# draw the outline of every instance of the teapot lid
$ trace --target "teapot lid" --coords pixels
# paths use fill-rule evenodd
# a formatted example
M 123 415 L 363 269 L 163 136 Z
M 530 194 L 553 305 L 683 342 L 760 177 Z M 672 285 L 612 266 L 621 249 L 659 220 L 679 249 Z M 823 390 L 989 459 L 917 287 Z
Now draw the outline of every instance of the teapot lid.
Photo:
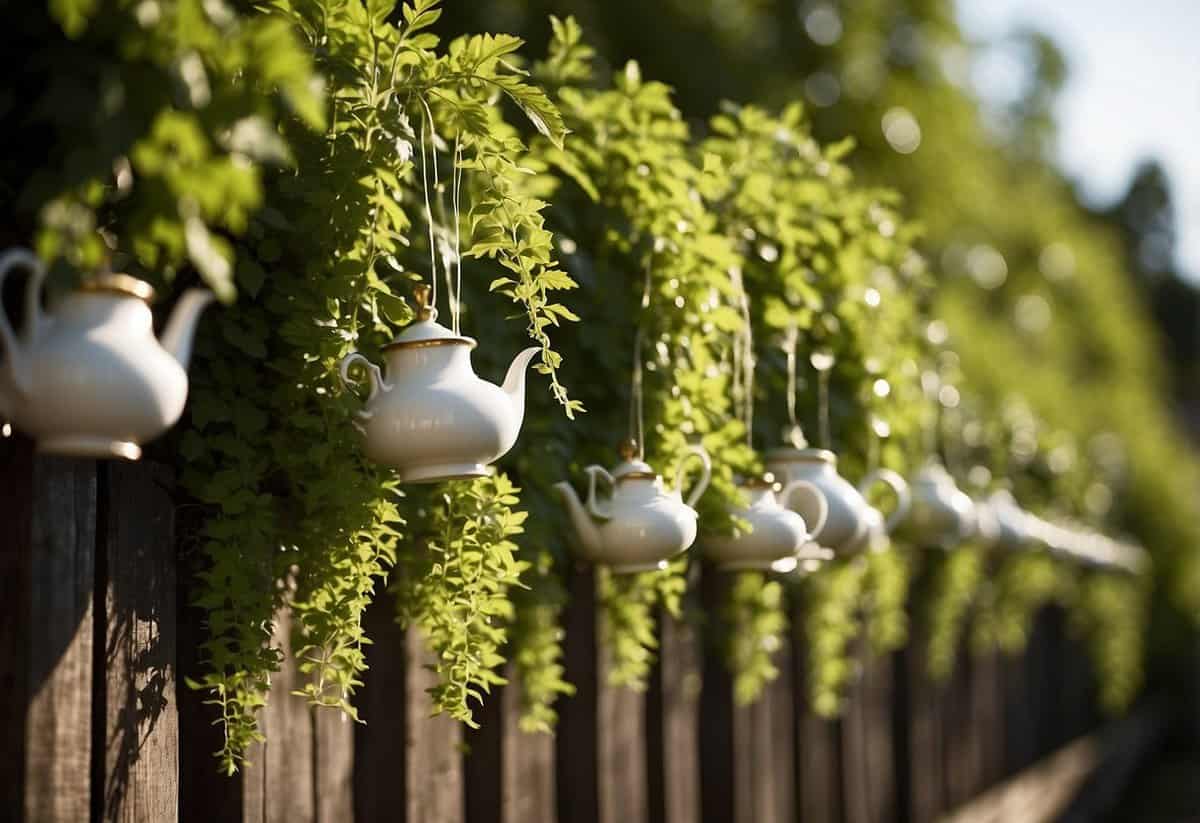
M 836 465 L 838 456 L 830 450 L 810 447 L 799 448 L 792 446 L 781 446 L 767 451 L 766 458 L 768 462 L 821 462 Z
M 106 272 L 94 275 L 82 281 L 80 285 L 80 290 L 86 292 L 103 292 L 120 294 L 135 297 L 147 303 L 152 302 L 156 295 L 155 290 L 149 283 L 127 274 Z
M 436 322 L 437 314 L 436 308 L 429 304 L 430 286 L 422 283 L 414 287 L 414 299 L 417 309 L 417 321 L 412 323 L 399 335 L 394 340 L 382 347 L 384 351 L 396 349 L 460 344 L 473 348 L 477 345 L 474 339 L 457 335 L 450 329 Z
M 770 489 L 775 491 L 779 491 L 780 487 L 779 483 L 771 472 L 766 472 L 761 474 L 748 476 L 742 479 L 738 485 L 742 488 L 748 490 L 763 490 Z
M 622 442 L 619 448 L 619 452 L 623 460 L 612 470 L 611 474 L 615 482 L 630 479 L 658 479 L 659 475 L 645 462 L 638 457 L 638 442 L 632 438 Z

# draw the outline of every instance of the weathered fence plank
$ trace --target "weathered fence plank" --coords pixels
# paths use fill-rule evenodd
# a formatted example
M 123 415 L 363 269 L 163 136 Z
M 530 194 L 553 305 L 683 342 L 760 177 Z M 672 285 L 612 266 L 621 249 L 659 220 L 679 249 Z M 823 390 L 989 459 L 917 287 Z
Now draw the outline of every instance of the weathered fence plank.
M 842 734 L 841 771 L 845 800 L 844 823 L 876 823 L 894 818 L 896 808 L 892 716 L 892 657 L 875 655 L 868 649 L 865 639 L 859 639 L 858 648 L 860 674 L 850 691 L 846 711 L 840 726 Z
M 904 788 L 902 801 L 907 823 L 928 823 L 937 819 L 943 810 L 944 786 L 943 763 L 942 708 L 944 689 L 934 684 L 928 675 L 926 650 L 927 636 L 919 627 L 915 627 L 908 646 L 896 655 L 901 667 L 897 674 L 897 687 L 894 710 L 899 721 L 897 738 L 899 750 L 897 756 L 899 785 Z
M 313 720 L 315 815 L 316 823 L 340 823 L 353 820 L 354 810 L 353 786 L 354 762 L 354 723 L 343 711 L 330 708 L 310 709 Z
M 702 657 L 696 630 L 689 622 L 675 618 L 660 609 L 659 618 L 659 658 L 651 679 L 647 700 L 647 756 L 649 775 L 648 790 L 650 819 L 667 823 L 696 823 L 700 818 L 701 787 L 700 774 Z
M 791 612 L 794 722 L 795 736 L 796 799 L 799 819 L 807 823 L 839 823 L 843 820 L 842 793 L 839 784 L 839 724 L 821 717 L 812 711 L 809 700 L 807 639 L 804 630 L 804 605 L 796 598 Z
M 368 670 L 356 698 L 359 716 L 365 722 L 354 727 L 354 754 L 353 797 L 356 821 L 363 823 L 404 823 L 404 787 L 402 778 L 407 768 L 407 736 L 406 727 L 408 703 L 405 699 L 406 679 L 405 643 L 406 633 L 396 622 L 394 602 L 390 596 L 380 592 L 364 615 L 364 631 L 373 641 L 365 650 Z
M 92 718 L 94 557 L 96 544 L 96 466 L 93 461 L 40 457 L 34 461 L 32 537 L 31 541 L 30 700 L 27 720 L 26 817 L 38 823 L 81 820 L 88 814 Z
M 104 820 L 125 823 L 167 823 L 178 818 L 179 731 L 176 697 L 176 581 L 174 531 L 174 504 L 171 497 L 172 473 L 164 465 L 109 463 L 101 466 L 100 489 L 103 554 L 96 559 L 103 570 L 104 679 L 105 725 L 103 803 Z
M 564 660 L 567 680 L 577 686 L 576 696 L 559 702 L 560 724 L 556 752 L 558 820 L 585 823 L 642 823 L 647 820 L 647 772 L 645 746 L 645 695 L 611 684 L 603 625 L 597 613 L 595 570 L 580 565 L 573 572 L 568 583 L 569 602 L 564 614 L 566 641 Z
M 405 634 L 405 656 L 406 666 L 404 691 L 407 746 L 404 775 L 406 787 L 405 823 L 460 823 L 465 819 L 463 774 L 461 753 L 462 725 L 446 715 L 431 716 L 431 704 L 427 690 L 436 685 L 438 676 L 428 668 L 434 660 L 426 649 L 424 638 L 414 629 Z
M 280 670 L 272 677 L 267 706 L 259 715 L 260 730 L 267 740 L 252 745 L 247 755 L 248 764 L 243 772 L 245 788 L 243 814 L 244 823 L 311 823 L 315 817 L 312 759 L 313 755 L 313 735 L 309 709 L 303 699 L 292 694 L 302 683 L 291 657 L 291 614 L 286 609 L 277 613 L 272 641 L 287 656 Z

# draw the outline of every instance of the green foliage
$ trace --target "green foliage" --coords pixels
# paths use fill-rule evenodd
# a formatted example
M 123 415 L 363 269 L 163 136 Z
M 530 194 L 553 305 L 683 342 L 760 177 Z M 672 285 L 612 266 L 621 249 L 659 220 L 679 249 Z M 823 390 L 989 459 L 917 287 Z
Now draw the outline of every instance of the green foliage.
M 1143 680 L 1143 645 L 1149 613 L 1149 581 L 1143 577 L 1111 572 L 1098 571 L 1084 576 L 1079 585 L 1078 607 L 1072 614 L 1074 627 L 1082 633 L 1099 677 L 1101 707 L 1114 714 L 1125 710 L 1136 696 Z
M 926 671 L 934 682 L 943 683 L 951 676 L 960 651 L 972 601 L 982 578 L 984 555 L 978 547 L 968 544 L 950 552 L 939 550 L 925 550 L 926 568 L 922 571 L 926 575 L 924 596 L 921 602 L 921 620 L 926 632 Z
M 509 629 L 510 655 L 520 687 L 521 699 L 520 728 L 526 732 L 552 733 L 557 720 L 554 704 L 559 696 L 575 694 L 575 687 L 564 680 L 562 641 L 564 633 L 560 623 L 560 616 L 566 600 L 566 592 L 553 572 L 551 554 L 542 552 L 534 569 L 522 581 L 530 587 L 513 592 L 514 619 Z
M 600 568 L 597 577 L 597 596 L 600 618 L 600 632 L 608 650 L 608 680 L 610 684 L 644 692 L 658 645 L 655 629 L 655 611 L 659 606 L 675 618 L 682 617 L 681 602 L 686 587 L 682 570 L 685 561 L 675 561 L 666 569 L 633 574 L 616 574 Z
M 1069 572 L 1053 556 L 1038 552 L 1021 552 L 1004 558 L 983 586 L 973 628 L 973 644 L 977 650 L 995 646 L 1010 655 L 1018 654 L 1026 647 L 1035 617 L 1041 608 L 1057 600 L 1068 601 L 1068 589 L 1073 579 Z
M 743 572 L 735 576 L 722 611 L 722 628 L 725 639 L 725 659 L 733 678 L 734 701 L 740 705 L 750 704 L 758 699 L 766 685 L 778 677 L 779 671 L 773 661 L 774 654 L 786 643 L 789 624 L 786 608 L 787 601 L 783 584 L 757 572 Z
M 516 559 L 517 544 L 511 539 L 522 532 L 527 513 L 511 509 L 519 502 L 517 489 L 502 473 L 492 478 L 447 483 L 428 503 L 427 520 L 421 525 L 419 549 L 403 554 L 394 584 L 401 623 L 419 628 L 436 661 L 439 682 L 430 691 L 435 712 L 444 712 L 474 728 L 471 702 L 481 703 L 492 686 L 506 681 L 495 671 L 506 661 L 501 653 L 506 641 L 506 626 L 514 618 L 508 590 L 519 583 L 520 575 L 530 564 Z
M 856 665 L 852 658 L 854 642 L 861 629 L 858 610 L 867 568 L 860 558 L 835 559 L 801 580 L 799 594 L 804 616 L 804 632 L 808 653 L 807 674 L 810 703 L 814 712 L 823 717 L 833 717 L 840 713 L 845 699 L 845 692 L 853 677 Z
M 866 637 L 871 649 L 875 654 L 882 655 L 903 647 L 909 638 L 907 610 L 912 561 L 908 555 L 895 548 L 889 548 L 885 550 L 872 552 L 866 556 L 867 567 L 862 608 Z

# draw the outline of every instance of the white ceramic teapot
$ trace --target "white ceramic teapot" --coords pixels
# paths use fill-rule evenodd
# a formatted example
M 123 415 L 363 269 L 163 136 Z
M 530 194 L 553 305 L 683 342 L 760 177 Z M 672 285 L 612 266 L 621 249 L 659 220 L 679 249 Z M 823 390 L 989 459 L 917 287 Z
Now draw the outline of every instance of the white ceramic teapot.
M 950 548 L 972 537 L 975 533 L 976 519 L 973 502 L 969 496 L 959 489 L 953 478 L 940 462 L 931 459 L 921 470 L 913 484 L 913 501 L 911 514 L 906 522 L 905 531 L 910 540 L 918 544 Z
M 199 315 L 212 299 L 210 292 L 194 288 L 183 295 L 168 322 L 161 343 L 154 336 L 150 304 L 155 292 L 148 283 L 124 274 L 98 275 L 58 300 L 49 314 L 40 309 L 45 268 L 31 252 L 17 249 L 0 256 L 0 288 L 9 272 L 23 267 L 31 272 L 25 288 L 25 325 L 18 334 L 0 311 L 0 335 L 6 356 L 0 371 L 0 415 L 34 438 L 40 451 L 82 457 L 139 459 L 142 444 L 162 434 L 176 422 L 183 412 L 188 392 L 187 368 Z
M 687 454 L 701 461 L 702 474 L 684 502 L 681 490 L 686 459 L 681 462 L 672 489 L 665 488 L 661 477 L 638 456 L 635 441 L 626 441 L 620 450 L 623 461 L 610 472 L 597 465 L 588 466 L 589 488 L 586 504 L 580 501 L 573 487 L 565 481 L 555 485 L 567 507 L 578 549 L 584 557 L 618 572 L 635 572 L 660 568 L 662 563 L 688 549 L 695 541 L 697 530 L 697 514 L 692 507 L 707 487 L 711 473 L 711 462 L 701 446 L 690 447 Z M 612 489 L 611 499 L 603 502 L 597 498 L 597 477 L 606 479 Z
M 721 568 L 732 570 L 765 570 L 782 561 L 791 559 L 794 566 L 798 551 L 811 539 L 811 534 L 820 532 L 828 515 L 828 505 L 820 489 L 807 480 L 797 479 L 781 487 L 772 474 L 768 473 L 758 478 L 752 478 L 739 484 L 739 489 L 748 499 L 748 506 L 734 510 L 735 516 L 749 524 L 751 531 L 735 535 L 706 535 L 702 541 L 705 554 Z M 818 513 L 811 527 L 801 515 L 784 507 L 798 493 L 802 493 L 810 499 L 805 507 Z
M 904 515 L 907 509 L 907 487 L 895 473 L 882 470 L 869 474 L 857 488 L 837 472 L 837 456 L 829 450 L 810 448 L 781 447 L 767 453 L 768 470 L 789 483 L 800 478 L 815 484 L 827 500 L 828 513 L 824 525 L 814 536 L 819 543 L 839 554 L 852 554 L 867 547 L 873 528 L 890 530 Z M 864 497 L 865 490 L 877 482 L 883 482 L 893 487 L 900 502 L 895 513 L 881 523 L 876 523 L 870 506 Z M 818 512 L 802 503 L 792 506 L 807 520 L 816 521 Z
M 1009 550 L 1016 550 L 1026 547 L 1033 538 L 1029 516 L 1019 506 L 1008 490 L 996 490 L 978 507 L 978 532 L 990 544 L 996 547 Z
M 865 510 L 863 515 L 866 525 L 863 535 L 846 549 L 847 554 L 862 551 L 882 551 L 888 546 L 887 538 L 904 519 L 908 514 L 911 504 L 911 495 L 908 485 L 900 475 L 888 469 L 880 468 L 870 473 L 860 482 L 859 491 L 864 497 Z M 892 490 L 896 498 L 896 504 L 891 513 L 886 515 L 865 500 L 868 491 L 876 482 L 881 482 Z
M 386 360 L 385 373 L 359 353 L 351 353 L 342 360 L 340 374 L 348 388 L 354 384 L 349 371 L 356 363 L 365 367 L 370 389 L 363 409 L 357 413 L 357 425 L 364 434 L 366 455 L 374 461 L 395 468 L 402 482 L 428 482 L 490 475 L 489 465 L 509 451 L 516 442 L 524 417 L 526 368 L 540 348 L 527 348 L 513 359 L 502 387 L 480 379 L 473 370 L 469 353 L 476 345 L 475 339 L 459 336 L 436 322 L 437 310 L 428 304 L 429 286 L 419 285 L 414 290 L 418 319 L 383 349 Z

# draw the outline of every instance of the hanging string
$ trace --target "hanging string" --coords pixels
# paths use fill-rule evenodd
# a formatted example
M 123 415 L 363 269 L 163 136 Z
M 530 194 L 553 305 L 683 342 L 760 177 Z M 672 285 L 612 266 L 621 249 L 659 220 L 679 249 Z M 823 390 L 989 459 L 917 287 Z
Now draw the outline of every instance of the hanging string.
M 433 218 L 429 194 L 428 163 L 426 152 L 426 120 L 422 119 L 420 142 L 420 149 L 422 164 L 422 185 L 429 237 L 429 246 L 431 258 L 431 306 L 436 309 L 438 293 L 437 278 L 436 247 Z M 429 132 L 429 139 L 433 161 L 433 179 L 435 188 L 440 186 L 437 167 L 437 152 L 434 131 L 435 127 L 431 110 L 424 99 L 420 98 L 427 117 Z
M 738 294 L 743 324 L 735 340 L 735 370 L 740 365 L 741 376 L 735 374 L 735 401 L 739 396 L 736 392 L 740 391 L 740 407 L 738 411 L 742 414 L 746 433 L 747 445 L 752 447 L 754 400 L 754 384 L 756 364 L 753 345 L 753 334 L 748 294 L 745 289 L 740 269 L 734 268 L 731 272 L 735 288 Z
M 829 369 L 824 369 L 819 371 L 818 383 L 819 427 L 820 447 L 824 449 L 831 449 L 829 397 Z
M 454 224 L 454 260 L 456 268 L 456 280 L 451 302 L 453 331 L 456 336 L 460 334 L 461 293 L 462 281 L 460 209 L 461 179 L 462 175 L 461 154 L 461 132 L 456 133 L 453 159 L 452 192 L 452 205 Z
M 634 353 L 631 378 L 629 429 L 631 438 L 636 442 L 638 460 L 644 460 L 645 455 L 644 432 L 643 371 L 642 351 L 643 337 L 643 324 L 640 316 L 635 333 Z M 640 308 L 643 312 L 650 306 L 651 282 L 651 275 L 648 267 L 646 271 L 642 297 L 640 303 Z
M 789 429 L 786 439 L 797 447 L 802 447 L 804 438 L 802 431 L 797 419 L 796 406 L 797 380 L 797 364 L 796 359 L 798 343 L 798 329 L 793 322 L 789 326 L 783 341 L 783 346 L 787 361 L 787 408 L 789 424 Z

